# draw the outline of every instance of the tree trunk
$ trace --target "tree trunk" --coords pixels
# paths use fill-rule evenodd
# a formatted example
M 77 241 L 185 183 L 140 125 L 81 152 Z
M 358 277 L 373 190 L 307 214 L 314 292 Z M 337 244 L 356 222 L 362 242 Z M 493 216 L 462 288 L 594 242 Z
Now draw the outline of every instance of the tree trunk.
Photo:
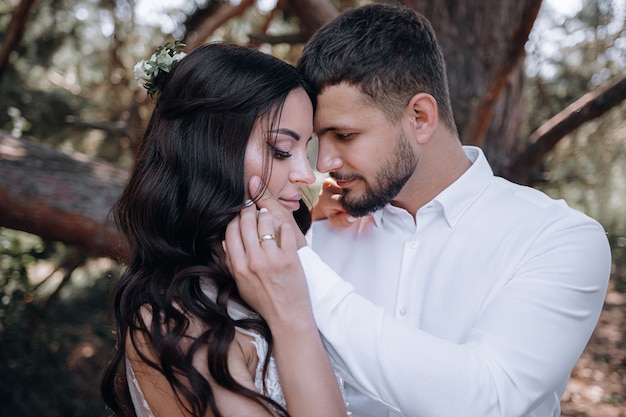
M 500 173 L 512 154 L 522 152 L 517 146 L 524 119 L 524 108 L 522 104 L 524 47 L 541 5 L 541 0 L 404 0 L 404 4 L 421 12 L 431 21 L 445 56 L 453 110 L 461 139 L 464 144 L 481 146 L 496 171 Z
M 127 171 L 107 163 L 91 160 L 83 155 L 68 155 L 27 139 L 17 139 L 0 130 L 0 226 L 25 231 L 40 236 L 44 239 L 61 241 L 76 246 L 89 254 L 116 257 L 124 253 L 121 240 L 112 222 L 107 220 L 109 211 L 120 194 L 127 179 Z

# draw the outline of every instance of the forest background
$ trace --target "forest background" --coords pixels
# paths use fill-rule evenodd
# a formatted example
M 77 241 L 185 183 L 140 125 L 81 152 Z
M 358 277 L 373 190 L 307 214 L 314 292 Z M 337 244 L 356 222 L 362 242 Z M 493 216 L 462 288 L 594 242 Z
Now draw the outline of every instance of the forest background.
M 0 416 L 109 416 L 98 393 L 99 376 L 115 345 L 108 307 L 109 291 L 122 266 L 115 261 L 124 252 L 116 231 L 106 220 L 108 211 L 124 185 L 133 153 L 154 104 L 133 78 L 133 65 L 163 43 L 184 40 L 189 51 L 202 42 L 224 40 L 257 47 L 294 64 L 310 34 L 345 8 L 362 4 L 357 0 L 170 0 L 0 0 Z M 626 108 L 626 4 L 622 0 L 407 0 L 406 4 L 424 13 L 433 23 L 446 57 L 456 122 L 464 143 L 483 147 L 497 174 L 542 190 L 599 220 L 607 231 L 613 253 L 611 284 L 598 327 L 573 373 L 562 403 L 564 417 L 626 417 L 626 358 L 624 326 L 626 303 Z M 317 185 L 310 189 L 310 201 L 316 200 Z

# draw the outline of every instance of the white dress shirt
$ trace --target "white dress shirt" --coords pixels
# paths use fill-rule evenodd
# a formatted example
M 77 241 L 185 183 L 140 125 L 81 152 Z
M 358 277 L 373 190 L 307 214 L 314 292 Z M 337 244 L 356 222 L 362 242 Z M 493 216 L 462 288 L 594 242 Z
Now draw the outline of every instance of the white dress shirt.
M 560 401 L 572 369 L 586 345 L 601 311 L 611 268 L 610 251 L 605 232 L 597 222 L 538 191 L 495 177 L 480 148 L 464 147 L 473 164 L 469 170 L 413 216 L 404 210 L 390 205 L 342 230 L 332 229 L 327 221 L 315 222 L 309 235 L 312 247 L 300 248 L 299 255 L 305 270 L 318 326 L 328 345 L 332 359 L 343 368 L 345 381 L 362 392 L 351 389 L 348 394 L 349 409 L 353 417 L 409 416 L 414 417 L 485 417 L 498 416 L 559 417 Z

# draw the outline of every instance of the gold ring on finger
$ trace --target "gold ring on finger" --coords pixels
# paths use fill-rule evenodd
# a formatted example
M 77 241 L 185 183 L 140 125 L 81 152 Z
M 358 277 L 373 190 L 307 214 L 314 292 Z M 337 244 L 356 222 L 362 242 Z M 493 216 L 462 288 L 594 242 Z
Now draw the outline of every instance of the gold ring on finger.
M 276 237 L 272 234 L 264 234 L 266 235 L 262 235 L 259 239 L 259 243 L 261 243 L 267 240 L 276 240 Z

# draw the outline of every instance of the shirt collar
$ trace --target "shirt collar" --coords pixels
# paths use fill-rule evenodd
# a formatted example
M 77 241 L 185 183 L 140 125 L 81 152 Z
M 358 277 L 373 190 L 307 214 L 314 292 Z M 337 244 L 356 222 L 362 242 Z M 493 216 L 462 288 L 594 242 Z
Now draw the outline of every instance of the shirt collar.
M 425 206 L 434 205 L 440 206 L 450 227 L 454 227 L 461 217 L 479 196 L 493 178 L 493 172 L 483 152 L 480 148 L 472 146 L 463 146 L 464 151 L 472 163 L 469 169 Z M 380 225 L 383 215 L 394 215 L 401 208 L 388 206 L 373 213 L 372 217 L 376 225 Z

